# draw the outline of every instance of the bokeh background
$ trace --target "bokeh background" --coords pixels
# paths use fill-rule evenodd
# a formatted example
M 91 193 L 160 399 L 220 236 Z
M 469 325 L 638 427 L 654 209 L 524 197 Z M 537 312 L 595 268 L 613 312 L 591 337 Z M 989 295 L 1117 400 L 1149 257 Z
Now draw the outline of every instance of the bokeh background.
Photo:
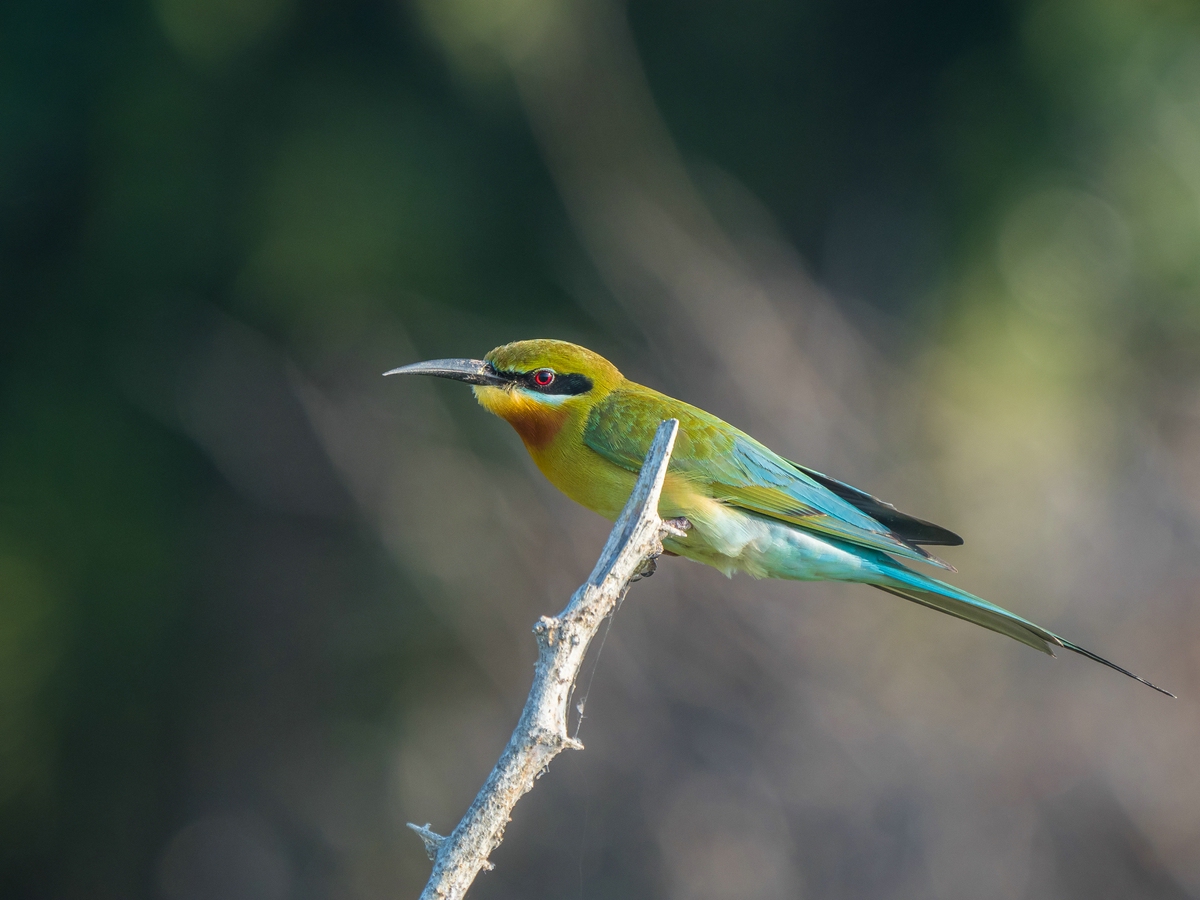
M 546 485 L 506 425 L 481 412 L 461 384 L 379 378 L 384 369 L 423 358 L 480 355 L 499 343 L 530 336 L 574 339 L 610 356 L 628 375 L 714 411 L 784 453 L 963 533 L 955 580 L 1177 691 L 1175 702 L 1076 656 L 1054 661 L 1008 640 L 861 587 L 755 582 L 670 559 L 624 603 L 595 670 L 579 752 L 561 756 L 524 801 L 474 898 L 1200 898 L 1200 10 L 1186 0 L 629 0 L 113 0 L 5 4 L 0 22 L 0 893 L 7 898 L 214 900 L 416 897 L 430 867 L 406 821 L 453 827 L 501 749 L 530 685 L 535 618 L 558 610 L 591 568 L 608 526 Z

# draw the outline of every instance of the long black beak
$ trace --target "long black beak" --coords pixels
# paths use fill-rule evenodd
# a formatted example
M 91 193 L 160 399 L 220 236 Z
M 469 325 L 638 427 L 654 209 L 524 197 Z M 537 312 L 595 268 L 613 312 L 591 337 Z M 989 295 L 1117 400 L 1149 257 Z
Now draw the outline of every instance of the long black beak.
M 508 384 L 512 380 L 500 375 L 487 361 L 468 359 L 440 359 L 411 364 L 399 367 L 384 373 L 385 376 L 397 374 L 419 374 L 447 378 L 473 384 L 498 386 Z

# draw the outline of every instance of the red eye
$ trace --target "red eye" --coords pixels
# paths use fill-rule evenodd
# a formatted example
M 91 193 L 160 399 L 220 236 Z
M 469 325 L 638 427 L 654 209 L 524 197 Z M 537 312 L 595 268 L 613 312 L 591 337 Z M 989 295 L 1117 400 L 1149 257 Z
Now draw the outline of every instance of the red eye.
M 533 374 L 533 383 L 539 387 L 547 387 L 552 384 L 555 378 L 555 373 L 549 369 L 538 369 Z

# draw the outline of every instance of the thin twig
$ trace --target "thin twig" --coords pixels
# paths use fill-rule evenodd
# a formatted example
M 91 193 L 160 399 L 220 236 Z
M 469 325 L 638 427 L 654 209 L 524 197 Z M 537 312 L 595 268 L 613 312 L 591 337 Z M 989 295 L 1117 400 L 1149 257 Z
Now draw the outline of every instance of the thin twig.
M 564 749 L 583 749 L 583 745 L 568 733 L 568 704 L 589 645 L 604 621 L 615 610 L 630 582 L 662 552 L 661 537 L 675 531 L 658 516 L 658 503 L 679 424 L 674 418 L 660 424 L 632 493 L 608 539 L 589 580 L 576 591 L 565 609 L 556 617 L 542 617 L 533 630 L 540 648 L 533 684 L 517 726 L 502 755 L 463 819 L 449 836 L 444 838 L 423 827 L 408 825 L 420 835 L 435 865 L 420 900 L 455 900 L 463 897 L 480 870 L 492 867 L 487 857 L 500 844 L 513 807 L 555 756 Z

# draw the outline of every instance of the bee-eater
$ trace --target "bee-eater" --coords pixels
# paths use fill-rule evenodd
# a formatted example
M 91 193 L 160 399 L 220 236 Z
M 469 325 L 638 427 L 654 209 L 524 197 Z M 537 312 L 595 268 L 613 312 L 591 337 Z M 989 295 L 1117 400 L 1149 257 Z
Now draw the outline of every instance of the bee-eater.
M 481 406 L 512 424 L 539 469 L 563 494 L 614 522 L 627 501 L 658 425 L 668 417 L 679 420 L 679 430 L 660 501 L 660 516 L 675 521 L 683 535 L 663 538 L 664 551 L 713 566 L 728 575 L 741 570 L 752 576 L 812 581 L 825 580 L 862 583 L 982 626 L 1052 655 L 1051 646 L 1066 648 L 1112 668 L 1170 696 L 1175 695 L 1013 613 L 958 588 L 907 567 L 899 559 L 953 569 L 923 549 L 922 545 L 960 545 L 963 539 L 947 529 L 902 513 L 885 501 L 780 456 L 750 436 L 709 413 L 624 378 L 612 363 L 586 348 L 558 340 L 527 340 L 499 346 L 481 359 L 442 359 L 406 365 L 384 374 L 430 374 L 469 383 Z

